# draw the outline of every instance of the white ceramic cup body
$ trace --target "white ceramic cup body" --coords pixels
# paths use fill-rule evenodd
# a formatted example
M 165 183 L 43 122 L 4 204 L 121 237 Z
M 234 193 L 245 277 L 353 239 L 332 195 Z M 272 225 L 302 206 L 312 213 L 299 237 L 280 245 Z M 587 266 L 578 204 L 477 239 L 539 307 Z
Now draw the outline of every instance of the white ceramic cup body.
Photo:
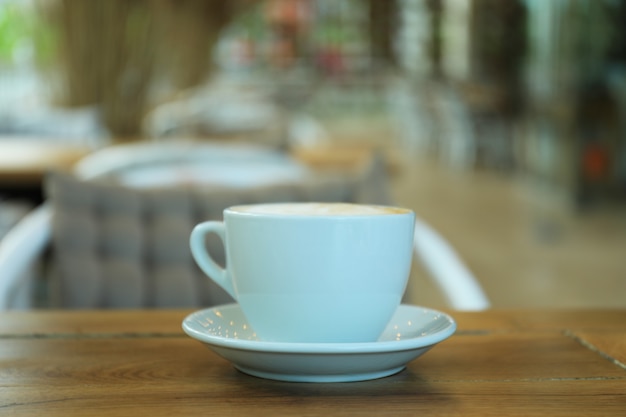
M 235 298 L 258 337 L 264 340 L 288 342 L 369 342 L 377 340 L 399 305 L 407 284 L 411 266 L 414 223 L 414 212 L 406 210 L 392 214 L 358 215 L 302 215 L 264 214 L 238 211 L 236 207 L 224 210 L 224 222 L 206 222 L 195 226 L 190 239 L 193 257 L 207 275 L 224 288 Z M 217 265 L 205 250 L 205 235 L 214 232 L 223 240 L 226 251 L 226 269 Z

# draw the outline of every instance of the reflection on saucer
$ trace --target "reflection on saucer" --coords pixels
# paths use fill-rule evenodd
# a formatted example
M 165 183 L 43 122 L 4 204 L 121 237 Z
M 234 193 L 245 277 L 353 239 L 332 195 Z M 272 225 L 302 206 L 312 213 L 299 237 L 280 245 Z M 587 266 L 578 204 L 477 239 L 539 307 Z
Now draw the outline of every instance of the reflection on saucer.
M 457 328 L 454 320 L 446 314 L 433 310 L 415 306 L 401 305 L 378 341 L 369 343 L 287 343 L 262 341 L 257 338 L 238 305 L 230 304 L 196 312 L 188 316 L 183 322 L 183 329 L 191 337 L 205 344 L 216 353 L 233 363 L 235 367 L 245 373 L 264 378 L 296 382 L 342 382 L 368 380 L 392 375 L 404 369 L 407 363 L 417 358 L 435 345 L 451 336 Z

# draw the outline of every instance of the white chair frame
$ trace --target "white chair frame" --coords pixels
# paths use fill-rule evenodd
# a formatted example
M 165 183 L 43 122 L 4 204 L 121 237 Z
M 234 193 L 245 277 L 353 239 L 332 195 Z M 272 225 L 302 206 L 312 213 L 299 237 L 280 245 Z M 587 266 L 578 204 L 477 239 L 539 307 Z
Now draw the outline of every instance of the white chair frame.
M 52 232 L 51 228 L 52 208 L 45 203 L 28 214 L 11 229 L 0 242 L 0 310 L 31 307 L 32 291 L 32 268 L 41 257 L 50 243 Z M 490 307 L 489 300 L 476 279 L 449 243 L 434 229 L 417 216 L 415 225 L 414 246 L 415 255 L 424 265 L 452 309 L 468 311 L 483 310 Z M 95 154 L 78 165 L 76 171 L 81 178 L 92 178 L 107 173 L 120 167 L 119 160 L 112 159 L 111 165 L 102 162 L 110 159 L 110 154 L 103 153 L 102 159 Z

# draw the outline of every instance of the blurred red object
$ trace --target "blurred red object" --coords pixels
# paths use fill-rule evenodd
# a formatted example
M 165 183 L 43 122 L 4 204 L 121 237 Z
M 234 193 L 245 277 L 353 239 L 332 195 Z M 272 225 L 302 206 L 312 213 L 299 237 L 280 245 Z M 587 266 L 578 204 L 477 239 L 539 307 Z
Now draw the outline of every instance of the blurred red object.
M 600 181 L 607 178 L 609 173 L 610 159 L 607 148 L 599 143 L 590 143 L 585 148 L 582 156 L 583 174 L 585 179 L 593 181 Z

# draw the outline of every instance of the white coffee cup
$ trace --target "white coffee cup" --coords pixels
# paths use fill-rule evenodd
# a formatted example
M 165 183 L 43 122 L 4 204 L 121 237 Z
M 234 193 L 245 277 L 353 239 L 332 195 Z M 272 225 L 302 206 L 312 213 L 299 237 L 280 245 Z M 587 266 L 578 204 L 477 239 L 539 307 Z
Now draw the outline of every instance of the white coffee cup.
M 190 239 L 191 251 L 196 262 L 209 277 L 228 292 L 239 304 L 250 325 L 262 341 L 324 343 L 335 342 L 371 342 L 377 340 L 399 305 L 409 277 L 412 257 L 414 213 L 407 209 L 393 207 L 334 203 L 279 203 L 229 207 L 224 212 L 224 222 L 211 221 L 198 224 L 193 230 Z M 226 268 L 221 268 L 206 251 L 205 236 L 211 232 L 220 237 L 226 249 Z

